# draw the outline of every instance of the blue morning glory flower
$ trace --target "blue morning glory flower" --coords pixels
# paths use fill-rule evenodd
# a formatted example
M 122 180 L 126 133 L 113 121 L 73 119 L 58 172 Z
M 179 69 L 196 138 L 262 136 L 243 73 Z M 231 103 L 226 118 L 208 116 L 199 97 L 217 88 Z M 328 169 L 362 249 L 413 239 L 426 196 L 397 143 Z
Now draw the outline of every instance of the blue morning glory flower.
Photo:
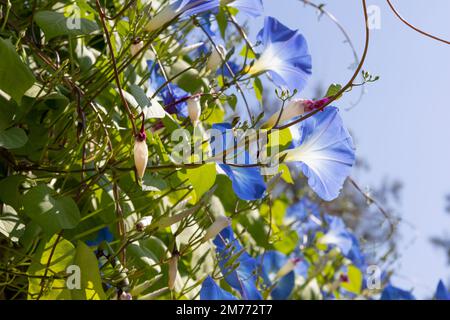
M 203 282 L 201 287 L 200 294 L 200 299 L 203 300 L 238 300 L 235 296 L 221 288 L 216 283 L 209 275 Z
M 292 228 L 297 231 L 301 243 L 306 245 L 308 241 L 308 235 L 312 234 L 321 229 L 322 227 L 322 223 L 318 204 L 305 197 L 299 201 L 289 207 L 286 211 L 285 219 L 287 224 L 292 224 Z
M 303 173 L 308 179 L 309 186 L 315 191 L 318 196 L 327 201 L 335 199 L 339 194 L 345 180 L 349 176 L 351 169 L 355 162 L 355 151 L 352 139 L 348 131 L 344 126 L 341 118 L 338 113 L 338 109 L 334 107 L 327 107 L 323 111 L 318 113 L 302 122 L 297 126 L 291 127 L 291 130 L 299 130 L 300 139 L 293 139 L 293 149 L 288 150 L 280 155 L 286 155 L 284 161 L 297 163 Z
M 159 94 L 165 106 L 167 106 L 166 111 L 171 114 L 176 114 L 183 117 L 188 117 L 187 105 L 186 101 L 175 103 L 190 96 L 190 94 L 179 87 L 173 83 L 169 83 L 165 84 L 166 80 L 160 73 L 160 69 L 159 65 L 151 60 L 147 60 L 148 68 L 150 72 L 150 85 L 153 91 L 155 91 L 164 85 L 165 86 L 160 89 Z
M 321 243 L 338 247 L 345 256 L 349 253 L 353 245 L 353 239 L 351 238 L 352 234 L 350 233 L 342 219 L 338 217 L 331 216 L 327 216 L 328 230 L 324 236 L 319 239 L 320 243 Z
M 382 293 L 380 300 L 415 300 L 415 298 L 411 293 L 411 292 L 403 290 L 399 288 L 395 287 L 390 284 L 389 285 L 385 287 Z
M 294 287 L 295 281 L 295 274 L 293 270 L 289 271 L 286 275 L 279 275 L 280 270 L 285 267 L 287 263 L 291 263 L 294 270 L 295 262 L 289 260 L 283 253 L 276 251 L 267 251 L 259 258 L 259 262 L 262 268 L 261 267 L 262 272 L 261 277 L 263 278 L 264 282 L 267 287 L 271 287 L 275 281 L 275 285 L 271 291 L 271 295 L 273 299 L 278 300 L 283 300 L 287 299 L 290 295 Z M 277 278 L 281 276 L 281 278 Z
M 290 91 L 301 90 L 306 86 L 307 80 L 311 74 L 311 58 L 305 38 L 296 30 L 292 30 L 285 26 L 273 17 L 266 17 L 263 28 L 258 35 L 258 41 L 262 41 L 263 49 L 259 57 L 249 69 L 248 74 L 257 75 L 266 72 L 271 76 L 275 84 Z
M 263 5 L 262 0 L 222 0 L 221 3 L 227 5 L 227 6 L 236 8 L 241 12 L 249 15 L 253 17 L 257 17 L 263 14 L 264 13 L 264 9 Z
M 349 232 L 349 237 L 351 240 L 352 244 L 349 251 L 346 256 L 354 265 L 360 269 L 364 269 L 366 266 L 366 260 L 364 255 L 361 251 L 360 245 L 358 240 L 357 239 L 354 234 L 350 233 Z
M 145 27 L 144 27 L 146 31 L 153 31 L 158 29 L 165 25 L 176 18 L 185 19 L 197 14 L 199 14 L 218 8 L 220 4 L 220 0 L 175 0 L 177 1 L 172 1 L 169 5 L 165 6 L 162 10 L 153 17 L 150 20 Z
M 266 191 L 266 185 L 258 167 L 241 167 L 229 165 L 225 163 L 219 163 L 219 166 L 222 170 L 232 182 L 232 187 L 235 193 L 240 199 L 249 201 L 254 200 L 261 199 Z M 220 155 L 225 150 L 229 150 L 233 145 L 235 139 L 232 135 L 232 126 L 227 123 L 222 123 L 220 124 L 214 124 L 212 128 L 220 131 L 221 135 L 220 137 L 214 136 L 211 142 L 212 150 L 213 148 L 212 156 Z M 250 164 L 249 154 L 243 151 L 243 159 L 239 159 L 238 164 L 243 165 Z M 233 156 L 240 150 L 228 152 L 226 162 L 231 163 L 234 161 Z
M 442 280 L 440 280 L 437 287 L 435 296 L 436 300 L 450 300 L 450 293 L 447 289 Z
M 89 246 L 97 246 L 101 244 L 103 242 L 112 242 L 114 238 L 113 234 L 110 231 L 108 227 L 104 227 L 97 232 L 95 239 L 91 240 L 87 240 L 86 243 Z
M 220 232 L 213 241 L 216 246 L 216 251 L 218 256 L 219 266 L 226 282 L 240 293 L 241 297 L 246 300 L 261 300 L 262 297 L 256 286 L 257 261 L 246 252 L 245 252 L 238 240 L 235 237 L 232 228 L 229 226 Z

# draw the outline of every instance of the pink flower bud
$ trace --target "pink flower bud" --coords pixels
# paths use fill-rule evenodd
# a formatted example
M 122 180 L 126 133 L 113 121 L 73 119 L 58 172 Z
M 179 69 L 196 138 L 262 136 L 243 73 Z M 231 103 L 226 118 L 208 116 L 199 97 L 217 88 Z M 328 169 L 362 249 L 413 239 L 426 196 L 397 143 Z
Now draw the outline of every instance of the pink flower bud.
M 134 160 L 137 173 L 139 179 L 142 179 L 144 175 L 147 164 L 148 158 L 148 148 L 146 142 L 146 135 L 145 133 L 142 129 L 141 132 L 136 136 L 134 148 Z
M 188 114 L 190 119 L 193 126 L 196 126 L 199 121 L 200 113 L 201 115 L 201 109 L 200 98 L 197 96 L 196 96 L 189 98 L 187 101 Z
M 177 275 L 178 271 L 178 264 L 179 258 L 180 256 L 178 252 L 174 252 L 172 255 L 172 256 L 169 261 L 168 282 L 168 287 L 171 291 L 174 288 Z
M 224 216 L 219 216 L 214 222 L 207 230 L 205 235 L 203 238 L 202 242 L 205 242 L 211 239 L 216 237 L 222 230 L 231 224 L 231 220 L 228 217 Z

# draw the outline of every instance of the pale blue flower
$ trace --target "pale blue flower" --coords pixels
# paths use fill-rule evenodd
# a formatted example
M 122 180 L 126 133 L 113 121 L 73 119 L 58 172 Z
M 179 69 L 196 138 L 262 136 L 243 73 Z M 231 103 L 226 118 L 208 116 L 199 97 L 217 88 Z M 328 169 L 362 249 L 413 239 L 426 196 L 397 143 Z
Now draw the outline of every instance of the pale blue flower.
M 258 35 L 258 40 L 262 43 L 263 47 L 262 51 L 259 57 L 249 69 L 248 73 L 252 75 L 257 75 L 268 71 L 275 84 L 282 88 L 292 91 L 296 89 L 300 91 L 304 88 L 311 73 L 312 64 L 306 40 L 297 30 L 292 30 L 285 26 L 273 17 L 266 17 L 263 28 Z
M 330 201 L 338 197 L 339 193 L 355 162 L 355 151 L 352 139 L 348 131 L 344 126 L 341 118 L 338 113 L 338 109 L 334 107 L 327 107 L 322 111 L 303 121 L 297 126 L 291 127 L 291 130 L 299 130 L 299 139 L 294 139 L 292 144 L 293 148 L 282 153 L 281 156 L 285 156 L 284 161 L 296 163 L 308 179 L 309 186 L 324 200 Z

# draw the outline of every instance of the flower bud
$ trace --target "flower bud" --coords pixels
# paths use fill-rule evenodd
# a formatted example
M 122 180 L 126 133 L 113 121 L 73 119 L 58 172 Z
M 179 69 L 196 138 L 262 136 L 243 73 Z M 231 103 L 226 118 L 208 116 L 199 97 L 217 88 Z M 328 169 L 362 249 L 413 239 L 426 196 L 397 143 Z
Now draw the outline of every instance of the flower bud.
M 122 291 L 118 297 L 118 300 L 132 300 L 132 295 L 129 293 L 124 291 L 123 292 Z
M 263 126 L 263 128 L 271 128 L 278 124 L 281 124 L 287 120 L 301 115 L 305 112 L 305 108 L 307 100 L 300 99 L 302 100 L 295 100 L 288 103 L 285 107 L 281 109 L 270 117 Z M 281 117 L 280 115 L 281 112 Z
M 211 239 L 216 237 L 223 229 L 230 225 L 231 221 L 228 217 L 224 216 L 219 216 L 214 222 L 207 230 L 205 235 L 203 238 L 202 242 L 205 242 Z
M 207 61 L 206 68 L 211 72 L 216 70 L 222 65 L 224 57 L 225 57 L 226 53 L 226 49 L 221 45 L 217 45 L 215 49 L 214 47 Z
M 149 32 L 154 31 L 160 28 L 169 22 L 177 17 L 177 13 L 173 10 L 172 6 L 168 5 L 167 5 L 158 13 L 153 17 L 150 20 L 145 26 L 144 29 Z
M 133 56 L 135 56 L 143 47 L 144 43 L 138 38 L 136 39 L 135 39 L 130 48 L 131 54 Z
M 195 127 L 199 121 L 199 118 L 201 113 L 201 109 L 200 98 L 196 96 L 188 99 L 187 102 L 188 114 L 192 124 Z
M 142 129 L 141 132 L 136 136 L 134 148 L 134 160 L 137 173 L 139 179 L 142 179 L 144 175 L 147 164 L 148 158 L 148 148 L 146 142 L 146 135 L 145 133 Z
M 152 220 L 152 216 L 145 216 L 137 222 L 135 226 L 137 231 L 141 232 L 143 231 L 151 224 Z
M 171 290 L 173 290 L 175 283 L 178 271 L 178 263 L 180 255 L 179 254 L 176 250 L 173 254 L 172 252 L 172 256 L 169 261 L 168 281 L 168 288 Z
M 280 269 L 277 273 L 276 276 L 277 279 L 279 279 L 291 272 L 295 268 L 296 264 L 301 260 L 299 258 L 295 258 L 293 259 L 289 259 Z

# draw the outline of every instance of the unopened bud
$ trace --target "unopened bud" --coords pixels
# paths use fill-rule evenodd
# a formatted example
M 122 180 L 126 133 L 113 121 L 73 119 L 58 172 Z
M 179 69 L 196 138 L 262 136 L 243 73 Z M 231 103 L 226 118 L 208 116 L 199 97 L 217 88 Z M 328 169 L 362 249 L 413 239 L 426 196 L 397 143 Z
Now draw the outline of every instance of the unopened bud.
M 135 141 L 134 150 L 134 160 L 137 173 L 139 179 L 142 179 L 145 173 L 146 168 L 148 159 L 148 148 L 146 142 L 146 135 L 144 131 L 141 131 L 136 137 Z
M 177 14 L 173 9 L 171 5 L 167 5 L 158 13 L 153 17 L 150 20 L 145 26 L 144 29 L 149 32 L 154 31 L 160 28 L 165 25 L 169 22 L 177 17 Z
M 295 259 L 289 259 L 281 268 L 277 273 L 276 276 L 277 279 L 279 279 L 286 275 L 292 271 L 293 271 L 296 265 L 296 264 L 301 260 L 297 258 Z
M 196 96 L 189 98 L 187 101 L 188 114 L 192 124 L 195 127 L 199 121 L 201 110 L 200 98 Z
M 132 57 L 133 56 L 137 55 L 141 49 L 142 49 L 144 45 L 143 41 L 142 41 L 138 38 L 139 39 L 135 39 L 135 40 L 131 46 L 130 49 Z
M 210 71 L 214 71 L 218 69 L 222 64 L 224 62 L 224 58 L 226 54 L 226 49 L 221 45 L 217 45 L 212 51 L 207 61 L 206 68 Z
M 205 235 L 203 238 L 202 242 L 205 242 L 211 239 L 216 237 L 220 232 L 231 224 L 231 220 L 228 217 L 224 216 L 219 216 L 214 222 L 207 230 Z
M 168 287 L 171 291 L 174 288 L 177 275 L 178 271 L 178 264 L 179 258 L 180 256 L 178 252 L 174 252 L 172 255 L 172 256 L 169 261 L 168 282 Z
M 269 118 L 263 126 L 263 128 L 271 128 L 288 120 L 301 115 L 305 112 L 305 108 L 307 100 L 295 100 L 288 103 L 285 107 L 281 109 Z
M 152 220 L 152 216 L 145 216 L 137 222 L 135 226 L 137 231 L 141 232 L 143 231 L 151 224 Z
M 118 300 L 132 300 L 132 295 L 129 293 L 124 291 L 123 292 L 122 291 L 118 297 Z

